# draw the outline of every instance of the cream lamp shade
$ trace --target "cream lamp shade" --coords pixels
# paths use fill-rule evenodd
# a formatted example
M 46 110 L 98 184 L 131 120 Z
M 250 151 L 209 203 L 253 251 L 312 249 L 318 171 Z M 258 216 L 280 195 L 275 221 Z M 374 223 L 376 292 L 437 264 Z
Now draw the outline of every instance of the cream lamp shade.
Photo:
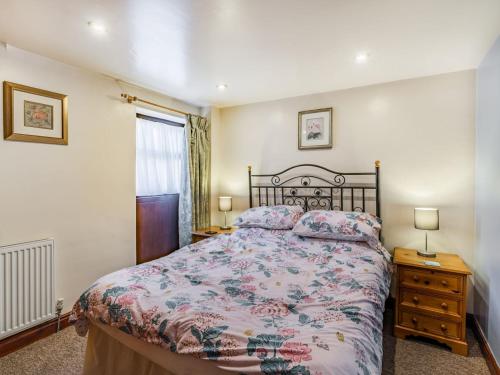
M 423 230 L 425 231 L 425 251 L 417 250 L 417 255 L 425 257 L 436 257 L 436 252 L 428 250 L 427 231 L 432 230 L 439 230 L 439 210 L 435 208 L 414 208 L 414 225 L 416 229 Z
M 218 207 L 219 211 L 223 211 L 224 213 L 224 226 L 220 226 L 221 229 L 224 230 L 230 229 L 230 226 L 227 225 L 227 213 L 228 211 L 232 211 L 232 197 L 227 196 L 223 196 L 218 198 Z
M 439 230 L 439 210 L 435 208 L 415 208 L 414 213 L 414 224 L 416 229 L 425 230 Z
M 225 212 L 232 211 L 232 197 L 226 196 L 222 196 L 224 197 L 219 197 L 218 206 L 219 211 Z

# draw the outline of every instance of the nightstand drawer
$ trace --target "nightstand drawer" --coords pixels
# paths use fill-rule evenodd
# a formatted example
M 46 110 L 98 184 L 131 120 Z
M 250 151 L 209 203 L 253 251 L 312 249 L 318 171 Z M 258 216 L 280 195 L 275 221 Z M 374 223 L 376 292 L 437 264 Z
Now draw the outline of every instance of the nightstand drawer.
M 401 289 L 400 291 L 399 302 L 401 306 L 420 309 L 443 314 L 450 316 L 456 319 L 461 317 L 462 312 L 460 311 L 461 303 L 459 300 L 437 296 L 428 295 L 416 292 L 416 291 L 408 289 Z
M 461 323 L 452 322 L 445 320 L 438 319 L 424 315 L 410 312 L 402 311 L 400 314 L 400 318 L 398 323 L 402 326 L 410 328 L 419 331 L 436 335 L 457 339 L 461 339 Z
M 195 243 L 201 241 L 208 238 L 211 238 L 206 236 L 192 235 L 192 243 Z
M 399 272 L 401 285 L 405 286 L 449 293 L 456 295 L 462 295 L 462 285 L 463 277 L 460 275 L 422 269 L 418 269 L 403 267 L 402 266 Z
M 222 235 L 229 235 L 236 231 L 239 228 L 235 227 L 230 227 L 227 229 L 221 229 L 220 227 L 216 226 L 210 226 L 212 227 L 202 228 L 192 232 L 192 243 L 194 243 L 210 238 L 214 236 Z
M 425 264 L 426 258 L 419 256 L 416 250 L 400 248 L 396 248 L 394 254 L 394 262 L 397 266 L 396 289 L 396 315 L 394 331 L 395 336 L 399 338 L 405 338 L 410 335 L 421 336 L 437 340 L 450 346 L 453 352 L 462 355 L 467 355 L 468 347 L 466 339 L 466 319 L 467 276 L 471 273 L 461 258 L 455 254 L 439 253 L 432 259 L 439 263 L 439 266 L 430 266 Z

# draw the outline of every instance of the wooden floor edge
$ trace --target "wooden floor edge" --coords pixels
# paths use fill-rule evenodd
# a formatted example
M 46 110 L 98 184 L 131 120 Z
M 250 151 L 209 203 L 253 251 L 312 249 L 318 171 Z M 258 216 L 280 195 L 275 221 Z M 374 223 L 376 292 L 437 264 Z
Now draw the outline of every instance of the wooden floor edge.
M 467 313 L 467 324 L 472 330 L 477 340 L 487 363 L 489 369 L 492 375 L 500 375 L 500 369 L 498 364 L 492 352 L 488 342 L 480 325 L 476 318 L 473 314 Z
M 4 356 L 20 349 L 52 334 L 57 332 L 57 318 L 55 318 L 6 338 L 0 341 L 0 357 Z M 62 314 L 60 320 L 60 329 L 64 329 L 70 325 L 69 318 L 71 313 L 69 312 L 65 314 Z

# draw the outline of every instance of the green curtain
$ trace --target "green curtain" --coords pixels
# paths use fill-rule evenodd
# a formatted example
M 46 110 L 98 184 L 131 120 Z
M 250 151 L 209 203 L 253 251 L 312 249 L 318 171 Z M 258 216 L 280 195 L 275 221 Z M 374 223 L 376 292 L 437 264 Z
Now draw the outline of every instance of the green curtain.
M 211 155 L 210 134 L 210 124 L 206 118 L 188 114 L 186 120 L 186 134 L 188 138 L 190 177 L 192 204 L 192 225 L 194 230 L 210 226 L 210 159 Z

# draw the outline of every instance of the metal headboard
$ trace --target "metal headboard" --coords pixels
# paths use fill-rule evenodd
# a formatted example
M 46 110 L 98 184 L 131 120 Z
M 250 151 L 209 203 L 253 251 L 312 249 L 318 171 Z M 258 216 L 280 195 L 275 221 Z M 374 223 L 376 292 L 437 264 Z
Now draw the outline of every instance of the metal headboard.
M 281 205 L 301 205 L 305 211 L 316 209 L 370 212 L 380 217 L 380 196 L 379 179 L 380 161 L 375 161 L 375 172 L 359 172 L 345 173 L 337 172 L 315 164 L 302 164 L 293 166 L 275 174 L 252 174 L 252 167 L 248 165 L 249 191 L 249 199 L 250 207 L 254 207 L 254 202 L 258 206 Z

